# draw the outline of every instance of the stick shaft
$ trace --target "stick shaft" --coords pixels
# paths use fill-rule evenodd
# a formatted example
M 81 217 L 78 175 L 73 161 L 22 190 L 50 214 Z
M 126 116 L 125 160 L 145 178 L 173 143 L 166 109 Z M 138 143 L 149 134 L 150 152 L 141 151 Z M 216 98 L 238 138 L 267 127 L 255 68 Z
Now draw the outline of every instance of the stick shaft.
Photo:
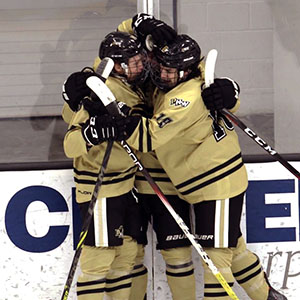
M 94 209 L 97 199 L 99 191 L 103 181 L 104 175 L 105 170 L 106 170 L 110 155 L 112 150 L 113 142 L 109 140 L 106 150 L 104 154 L 103 159 L 101 166 L 95 185 L 90 203 L 83 223 L 79 241 L 75 251 L 66 282 L 62 293 L 61 300 L 68 300 L 69 293 L 74 277 L 77 267 L 82 250 L 83 245 L 91 222 Z M 103 81 L 105 81 L 109 75 L 112 70 L 114 64 L 111 59 L 105 58 L 101 62 L 97 70 Z
M 221 112 L 225 115 L 235 124 L 241 129 L 243 130 L 243 132 L 253 140 L 262 148 L 276 160 L 280 163 L 293 174 L 296 178 L 300 179 L 300 173 L 286 160 L 279 154 L 278 154 L 276 150 L 266 143 L 265 140 L 260 137 L 251 129 L 245 124 L 236 116 L 227 110 L 222 108 Z

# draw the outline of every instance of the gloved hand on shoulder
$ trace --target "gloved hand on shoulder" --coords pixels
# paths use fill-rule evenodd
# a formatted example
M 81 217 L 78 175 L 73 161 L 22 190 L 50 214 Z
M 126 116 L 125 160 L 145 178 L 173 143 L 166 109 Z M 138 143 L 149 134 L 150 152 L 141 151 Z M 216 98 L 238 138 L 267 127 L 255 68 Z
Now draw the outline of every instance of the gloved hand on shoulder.
M 86 81 L 90 76 L 97 75 L 93 70 L 92 68 L 86 67 L 81 71 L 79 72 L 75 72 L 70 75 L 64 83 L 62 89 L 63 90 L 62 94 L 63 98 L 72 110 L 76 112 L 77 111 L 79 110 L 82 104 L 82 100 L 87 96 L 90 96 L 91 92 L 91 91 L 87 85 L 86 86 Z
M 208 110 L 216 111 L 224 108 L 226 109 L 230 109 L 234 107 L 239 97 L 240 90 L 239 86 L 236 82 L 229 78 L 223 77 L 225 78 L 216 78 L 213 83 L 208 87 L 203 89 L 201 95 L 205 105 Z
M 171 27 L 162 21 L 154 18 L 154 16 L 143 13 L 139 13 L 133 17 L 132 22 L 132 26 L 138 37 L 144 43 L 148 35 L 152 36 L 154 44 L 160 47 L 168 43 L 173 41 L 177 36 L 177 32 Z M 150 50 L 152 49 L 147 49 Z

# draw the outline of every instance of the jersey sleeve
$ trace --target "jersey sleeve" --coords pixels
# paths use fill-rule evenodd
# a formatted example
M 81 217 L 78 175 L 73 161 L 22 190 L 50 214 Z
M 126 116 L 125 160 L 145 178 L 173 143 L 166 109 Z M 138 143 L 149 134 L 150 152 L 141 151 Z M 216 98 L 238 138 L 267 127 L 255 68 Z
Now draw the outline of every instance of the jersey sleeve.
M 82 107 L 76 114 L 75 112 L 69 126 L 68 130 L 64 138 L 64 144 L 63 142 L 64 149 L 66 156 L 70 158 L 74 158 L 82 155 L 87 153 L 87 146 L 85 141 L 82 135 L 81 129 L 83 124 L 86 122 L 89 117 L 88 112 L 86 112 Z
M 120 24 L 119 25 L 117 28 L 118 31 L 126 32 L 130 34 L 134 34 L 134 31 L 132 27 L 132 18 L 131 18 L 129 19 L 128 19 L 124 21 Z
M 65 123 L 69 124 L 71 121 L 74 114 L 74 113 L 66 102 L 65 101 L 63 106 L 62 113 L 62 117 Z
M 99 57 L 98 57 L 97 56 L 94 60 L 93 65 L 93 69 L 95 72 L 100 64 L 101 60 Z

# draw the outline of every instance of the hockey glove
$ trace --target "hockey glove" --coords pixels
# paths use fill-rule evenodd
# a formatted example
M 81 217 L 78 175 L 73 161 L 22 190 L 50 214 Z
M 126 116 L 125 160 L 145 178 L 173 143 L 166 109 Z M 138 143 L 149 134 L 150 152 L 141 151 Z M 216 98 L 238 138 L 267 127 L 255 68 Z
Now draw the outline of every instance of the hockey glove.
M 97 98 L 97 100 L 93 100 L 89 97 L 85 97 L 82 102 L 83 105 L 85 109 L 89 114 L 91 116 L 99 116 L 103 115 L 108 114 L 108 112 L 103 103 Z M 98 96 L 94 96 L 96 97 Z
M 156 19 L 151 15 L 141 13 L 134 16 L 132 20 L 132 26 L 138 37 L 141 41 L 145 43 L 145 41 L 148 35 L 151 35 L 155 44 L 159 47 L 163 46 L 167 43 L 172 41 L 177 37 L 177 32 L 171 27 L 162 21 Z M 152 49 L 147 49 L 150 50 Z
M 82 134 L 88 145 L 97 145 L 105 141 L 111 140 L 114 141 L 120 141 L 125 140 L 131 136 L 137 125 L 140 119 L 139 117 L 126 117 L 119 116 L 115 117 L 110 115 L 104 115 L 100 117 L 96 116 L 90 117 L 87 121 L 82 128 Z
M 131 108 L 124 103 L 125 102 L 119 101 L 118 102 L 118 106 L 121 112 L 125 117 L 130 115 Z
M 91 97 L 85 97 L 83 100 L 83 105 L 85 109 L 86 110 L 87 110 L 90 116 L 100 116 L 106 114 L 108 114 L 108 112 L 103 103 L 101 102 L 103 101 L 94 101 L 89 98 Z M 118 105 L 120 110 L 123 115 L 124 116 L 128 116 L 130 113 L 131 108 L 128 106 L 123 102 L 118 102 Z
M 64 83 L 62 88 L 63 90 L 62 94 L 63 98 L 68 104 L 71 109 L 76 112 L 80 109 L 82 102 L 82 101 L 85 96 L 89 96 L 91 94 L 91 90 L 89 88 L 86 84 L 86 79 L 93 75 L 95 75 L 94 71 L 90 68 L 86 67 L 80 72 L 76 72 L 71 74 Z
M 233 108 L 238 100 L 240 89 L 236 82 L 229 78 L 216 78 L 213 84 L 203 90 L 201 94 L 204 103 L 208 110 L 216 111 L 224 108 L 229 109 Z

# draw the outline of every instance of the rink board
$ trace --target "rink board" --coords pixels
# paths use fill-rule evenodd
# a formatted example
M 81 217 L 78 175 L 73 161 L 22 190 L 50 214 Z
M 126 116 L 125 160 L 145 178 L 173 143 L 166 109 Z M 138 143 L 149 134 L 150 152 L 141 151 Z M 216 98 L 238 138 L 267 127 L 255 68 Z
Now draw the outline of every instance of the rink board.
M 0 206 L 0 232 L 1 254 L 0 258 L 1 300 L 21 299 L 26 300 L 39 299 L 48 300 L 59 299 L 67 276 L 80 230 L 80 223 L 79 212 L 74 197 L 74 186 L 72 174 L 72 170 L 46 170 L 40 171 L 0 172 L 2 187 Z M 247 165 L 249 180 L 249 187 L 246 194 L 242 220 L 242 229 L 249 248 L 258 254 L 265 269 L 269 274 L 270 280 L 274 287 L 281 290 L 289 299 L 297 299 L 299 291 L 300 260 L 299 225 L 300 205 L 299 184 L 297 179 L 278 163 L 256 163 Z M 155 236 L 150 229 L 148 233 L 149 243 L 146 249 L 146 257 L 145 262 L 149 269 L 153 268 L 154 272 L 149 272 L 148 299 L 171 299 L 164 272 L 164 263 L 160 255 L 155 249 Z M 198 298 L 201 299 L 202 291 L 202 273 L 200 257 L 194 253 L 195 270 L 198 282 L 197 287 Z M 234 287 L 241 300 L 248 299 L 239 288 Z M 70 293 L 69 300 L 76 300 L 74 283 Z M 300 171 L 300 162 L 290 163 Z M 78 267 L 75 279 L 81 271 Z

